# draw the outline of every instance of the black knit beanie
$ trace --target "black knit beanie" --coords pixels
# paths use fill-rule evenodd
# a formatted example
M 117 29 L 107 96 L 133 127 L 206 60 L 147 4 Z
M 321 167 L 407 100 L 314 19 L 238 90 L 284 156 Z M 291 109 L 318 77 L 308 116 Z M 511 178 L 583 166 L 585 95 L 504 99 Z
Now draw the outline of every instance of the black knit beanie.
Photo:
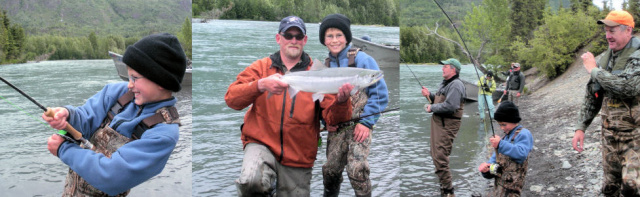
M 352 34 L 350 28 L 350 19 L 345 16 L 341 14 L 332 14 L 328 15 L 322 20 L 319 31 L 320 39 L 321 44 L 325 45 L 325 42 L 324 44 L 326 30 L 329 28 L 336 28 L 341 30 L 345 36 L 347 41 L 346 45 L 348 46 L 350 43 L 352 39 Z
M 521 119 L 519 115 L 519 111 L 517 107 L 510 101 L 505 101 L 501 103 L 500 103 L 498 108 L 495 112 L 494 115 L 494 119 L 497 121 L 501 122 L 518 123 L 522 120 Z
M 122 61 L 128 66 L 148 79 L 152 81 L 165 89 L 175 92 L 181 91 L 181 85 L 185 72 L 187 61 L 186 56 L 176 36 L 166 33 L 160 33 L 147 36 L 141 39 L 132 45 L 128 46 L 123 56 Z

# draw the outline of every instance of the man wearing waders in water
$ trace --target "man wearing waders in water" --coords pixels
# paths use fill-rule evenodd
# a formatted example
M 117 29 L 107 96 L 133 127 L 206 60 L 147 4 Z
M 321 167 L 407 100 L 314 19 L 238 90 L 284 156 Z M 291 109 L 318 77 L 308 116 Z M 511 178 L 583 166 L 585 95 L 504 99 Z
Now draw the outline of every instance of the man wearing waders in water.
M 495 150 L 489 161 L 481 164 L 478 169 L 486 179 L 494 178 L 493 191 L 486 196 L 503 197 L 507 196 L 512 197 L 520 196 L 524 183 L 527 170 L 528 160 L 528 156 L 533 147 L 533 138 L 531 132 L 518 123 L 521 121 L 518 108 L 510 101 L 504 101 L 498 108 L 494 114 L 496 120 L 505 134 L 502 138 L 496 135 L 489 139 L 491 145 Z
M 597 114 L 601 111 L 602 126 L 601 133 L 602 137 L 601 142 L 603 161 L 604 181 L 601 192 L 606 196 L 640 196 L 640 174 L 636 173 L 640 170 L 640 158 L 637 153 L 640 148 L 640 85 L 640 46 L 640 40 L 632 34 L 635 23 L 631 14 L 622 10 L 613 10 L 605 18 L 596 23 L 603 24 L 609 48 L 596 63 L 593 53 L 587 52 L 581 56 L 585 68 L 591 78 L 587 85 L 584 102 L 580 109 L 574 135 L 572 142 L 573 148 L 579 152 L 583 152 L 584 144 L 584 132 Z
M 337 94 L 325 94 L 323 101 L 314 101 L 311 92 L 299 92 L 292 98 L 288 89 L 288 84 L 279 78 L 286 73 L 309 70 L 313 65 L 313 61 L 303 49 L 307 42 L 306 27 L 302 19 L 296 16 L 289 16 L 282 19 L 279 28 L 275 36 L 275 40 L 280 46 L 280 50 L 269 56 L 254 62 L 237 75 L 236 80 L 229 87 L 225 96 L 226 103 L 231 109 L 240 110 L 250 106 L 244 117 L 244 123 L 241 127 L 241 138 L 243 145 L 244 154 L 240 176 L 235 182 L 239 196 L 268 196 L 274 194 L 279 197 L 294 196 L 310 196 L 310 186 L 312 175 L 312 168 L 316 159 L 320 134 L 320 117 L 332 125 L 349 120 L 351 112 L 349 93 L 354 85 L 344 84 Z
M 343 172 L 346 166 L 348 178 L 357 196 L 371 196 L 371 182 L 369 176 L 370 171 L 367 159 L 370 151 L 371 137 L 372 130 L 380 115 L 375 115 L 360 120 L 355 124 L 337 128 L 330 125 L 326 127 L 329 132 L 327 139 L 327 161 L 322 168 L 323 174 L 324 196 L 338 196 L 343 178 Z M 320 26 L 320 41 L 329 51 L 329 56 L 324 63 L 329 67 L 353 67 L 376 70 L 380 70 L 375 60 L 370 56 L 356 48 L 349 45 L 352 38 L 350 27 L 350 19 L 340 14 L 330 14 L 324 18 Z M 388 92 L 386 82 L 382 79 L 373 85 L 351 96 L 353 110 L 351 118 L 358 118 L 383 111 L 388 103 Z
M 430 151 L 433 162 L 436 168 L 435 172 L 439 179 L 441 196 L 446 197 L 450 197 L 454 196 L 454 188 L 452 184 L 452 178 L 449 166 L 449 159 L 452 149 L 454 140 L 460 128 L 464 105 L 465 89 L 463 82 L 459 78 L 461 67 L 460 63 L 457 59 L 451 58 L 450 59 L 441 61 L 444 81 L 440 84 L 435 95 L 429 91 L 425 86 L 422 90 L 422 95 L 428 98 L 428 101 L 434 101 L 430 104 L 428 103 L 425 109 L 428 113 L 432 113 L 430 127 Z
M 69 106 L 53 108 L 55 114 L 52 118 L 42 114 L 43 119 L 53 128 L 62 130 L 68 123 L 86 136 L 94 146 L 93 150 L 85 149 L 54 134 L 48 140 L 48 150 L 70 167 L 66 180 L 63 196 L 126 196 L 132 188 L 160 173 L 165 166 L 179 138 L 179 116 L 175 106 L 177 100 L 171 93 L 181 91 L 181 84 L 187 63 L 187 59 L 177 38 L 167 33 L 149 35 L 128 47 L 123 56 L 123 62 L 127 65 L 129 82 L 109 84 L 79 107 Z

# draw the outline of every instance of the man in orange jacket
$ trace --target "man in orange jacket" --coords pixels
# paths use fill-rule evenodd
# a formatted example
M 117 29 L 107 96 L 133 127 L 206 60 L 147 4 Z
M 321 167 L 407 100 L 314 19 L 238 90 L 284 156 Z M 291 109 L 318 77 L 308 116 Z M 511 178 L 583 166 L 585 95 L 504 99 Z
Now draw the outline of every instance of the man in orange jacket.
M 244 146 L 244 155 L 241 176 L 236 181 L 239 196 L 261 196 L 273 194 L 272 184 L 276 183 L 276 196 L 309 196 L 312 171 L 318 148 L 317 143 L 320 138 L 320 121 L 321 117 L 331 126 L 350 119 L 352 109 L 349 92 L 353 89 L 352 85 L 346 84 L 341 87 L 337 95 L 325 95 L 323 101 L 312 101 L 312 93 L 300 92 L 291 99 L 287 90 L 288 84 L 279 79 L 284 73 L 309 70 L 313 63 L 308 54 L 304 52 L 303 48 L 307 41 L 306 28 L 303 20 L 296 16 L 290 16 L 282 19 L 278 32 L 275 36 L 277 42 L 280 46 L 280 50 L 269 56 L 254 62 L 237 76 L 237 80 L 230 85 L 225 96 L 225 101 L 229 107 L 238 110 L 251 106 L 245 115 L 241 138 Z

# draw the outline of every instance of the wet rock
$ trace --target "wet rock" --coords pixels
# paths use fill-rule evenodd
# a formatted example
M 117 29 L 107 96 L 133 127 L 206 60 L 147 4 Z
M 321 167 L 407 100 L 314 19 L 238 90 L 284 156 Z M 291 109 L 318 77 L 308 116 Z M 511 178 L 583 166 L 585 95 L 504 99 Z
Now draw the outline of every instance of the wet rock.
M 562 168 L 564 169 L 568 169 L 572 167 L 572 166 L 569 162 L 565 160 L 566 161 L 562 161 Z
M 534 185 L 530 187 L 530 189 L 531 191 L 539 193 L 542 192 L 543 186 L 541 185 Z

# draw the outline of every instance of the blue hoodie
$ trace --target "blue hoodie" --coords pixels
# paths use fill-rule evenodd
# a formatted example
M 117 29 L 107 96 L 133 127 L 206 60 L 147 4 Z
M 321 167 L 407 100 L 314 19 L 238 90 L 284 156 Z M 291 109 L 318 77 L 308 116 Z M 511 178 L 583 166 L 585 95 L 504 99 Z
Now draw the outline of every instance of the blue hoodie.
M 383 111 L 388 105 L 388 92 L 387 87 L 384 78 L 376 83 L 370 86 L 366 89 L 368 97 L 367 103 L 364 107 L 364 110 L 361 116 L 365 116 Z M 380 70 L 375 60 L 370 56 L 364 52 L 361 51 L 356 55 L 355 62 L 357 68 L 362 68 L 376 70 Z M 338 57 L 333 56 L 329 52 L 330 62 L 330 67 L 348 67 L 348 62 L 347 53 L 351 46 L 350 44 L 338 54 Z M 360 120 L 359 124 L 360 123 L 367 127 L 371 129 L 380 117 L 380 113 Z M 336 58 L 340 60 L 336 62 Z
M 83 149 L 74 143 L 64 143 L 59 147 L 58 156 L 62 161 L 94 187 L 110 195 L 116 195 L 132 188 L 158 174 L 162 171 L 179 138 L 178 124 L 168 124 L 160 123 L 144 133 L 140 139 L 125 144 L 112 154 L 111 158 L 87 149 Z M 107 113 L 116 102 L 119 97 L 128 91 L 127 82 L 108 84 L 99 92 L 87 100 L 85 104 L 79 107 L 65 106 L 69 111 L 68 122 L 88 139 L 99 127 L 105 118 Z M 156 110 L 162 107 L 175 105 L 177 99 L 173 96 L 171 99 L 140 105 L 136 105 L 133 101 L 124 107 L 121 113 L 115 116 L 110 125 L 119 133 L 127 137 L 131 137 L 135 127 L 144 119 L 155 114 Z
M 505 155 L 509 157 L 518 164 L 522 164 L 527 158 L 529 154 L 533 147 L 533 138 L 531 133 L 528 129 L 524 128 L 519 133 L 514 140 L 513 144 L 511 143 L 511 139 L 513 135 L 518 128 L 522 127 L 522 125 L 518 125 L 507 134 L 507 136 L 500 141 L 498 147 L 498 152 Z M 496 153 L 494 152 L 489 162 L 490 164 L 496 163 Z

